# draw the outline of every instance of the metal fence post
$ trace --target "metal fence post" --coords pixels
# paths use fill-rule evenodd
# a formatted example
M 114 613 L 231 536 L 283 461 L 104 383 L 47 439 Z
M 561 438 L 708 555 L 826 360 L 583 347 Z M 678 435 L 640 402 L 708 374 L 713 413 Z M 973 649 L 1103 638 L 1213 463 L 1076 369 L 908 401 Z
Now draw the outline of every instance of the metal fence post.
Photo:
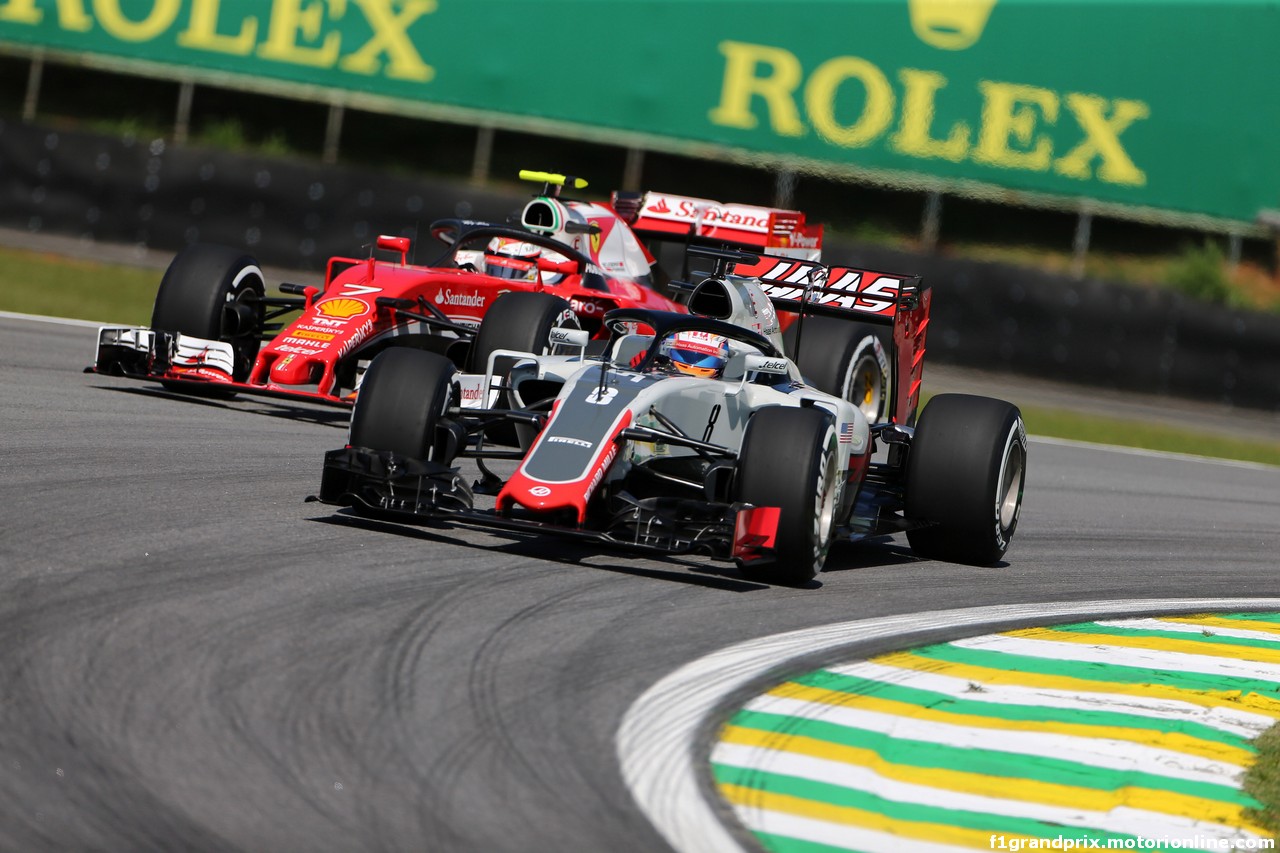
M 323 154 L 323 162 L 327 165 L 333 165 L 337 163 L 339 152 L 339 146 L 344 117 L 345 109 L 342 104 L 335 102 L 330 104 L 327 118 L 326 131 Z
M 174 143 L 180 145 L 184 144 L 189 140 L 191 114 L 194 95 L 194 83 L 188 79 L 180 83 L 174 130 Z
M 495 131 L 493 126 L 489 125 L 478 128 L 471 179 L 471 184 L 478 185 L 486 183 L 489 177 Z
M 640 148 L 629 148 L 627 152 L 621 189 L 628 191 L 639 191 L 642 180 L 642 174 L 645 152 Z
M 1086 210 L 1081 210 L 1078 215 L 1077 223 L 1073 243 L 1073 255 L 1071 265 L 1071 274 L 1073 278 L 1080 279 L 1084 277 L 1086 260 L 1089 249 L 1091 237 L 1092 213 Z
M 937 191 L 929 191 L 926 196 L 925 204 L 922 215 L 920 241 L 924 249 L 930 252 L 934 251 L 939 241 L 942 206 L 942 194 Z
M 44 65 L 44 55 L 42 50 L 34 53 L 31 59 L 22 115 L 23 123 L 32 123 L 35 119 L 39 98 Z
M 774 207 L 785 209 L 790 209 L 794 204 L 795 191 L 797 184 L 797 176 L 793 170 L 785 168 L 776 173 Z

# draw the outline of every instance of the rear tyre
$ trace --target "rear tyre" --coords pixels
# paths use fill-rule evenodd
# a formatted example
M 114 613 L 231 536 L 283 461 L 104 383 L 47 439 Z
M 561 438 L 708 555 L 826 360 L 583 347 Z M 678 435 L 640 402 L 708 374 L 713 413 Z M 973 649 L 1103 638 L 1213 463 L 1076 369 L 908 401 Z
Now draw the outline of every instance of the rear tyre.
M 264 321 L 264 308 L 262 301 L 265 291 L 262 271 L 253 257 L 228 247 L 196 243 L 181 251 L 170 264 L 160 284 L 153 310 L 150 328 L 230 343 L 234 352 L 233 380 L 244 382 L 247 378 L 258 352 Z
M 489 358 L 494 351 L 502 349 L 533 353 L 537 355 L 554 354 L 555 350 L 548 341 L 552 328 L 580 328 L 571 304 L 566 300 L 548 293 L 532 292 L 512 292 L 500 296 L 489 309 L 472 344 L 468 360 L 469 373 L 481 374 L 486 372 Z M 496 368 L 495 373 L 506 372 Z
M 849 401 L 861 411 L 870 425 L 886 420 L 890 388 L 889 361 L 878 328 L 866 323 L 851 322 L 829 317 L 810 316 L 804 318 L 802 331 L 798 329 L 799 322 L 793 323 L 784 334 L 784 342 L 803 376 L 817 389 Z M 795 353 L 799 336 L 799 353 Z
M 795 586 L 810 582 L 822 568 L 830 547 L 835 520 L 838 470 L 838 441 L 834 422 L 829 413 L 819 409 L 774 406 L 760 410 L 750 418 L 742 444 L 733 489 L 735 499 L 759 506 L 777 506 L 781 508 L 775 545 L 775 560 L 768 564 L 742 567 L 743 574 L 749 579 L 772 584 Z
M 1003 557 L 1018 524 L 1026 472 L 1026 430 L 1019 410 L 1010 403 L 989 398 L 957 394 L 943 394 L 930 399 L 920 418 L 908 454 L 905 488 L 905 514 L 908 519 L 934 522 L 933 526 L 909 530 L 906 535 L 915 554 L 952 562 L 980 565 L 992 564 Z
M 352 446 L 378 451 L 390 451 L 411 458 L 449 464 L 453 459 L 444 457 L 443 445 L 437 443 L 437 424 L 448 408 L 452 398 L 452 379 L 456 369 L 450 360 L 438 354 L 405 347 L 392 347 L 380 353 L 374 358 L 365 374 L 352 416 L 349 441 Z

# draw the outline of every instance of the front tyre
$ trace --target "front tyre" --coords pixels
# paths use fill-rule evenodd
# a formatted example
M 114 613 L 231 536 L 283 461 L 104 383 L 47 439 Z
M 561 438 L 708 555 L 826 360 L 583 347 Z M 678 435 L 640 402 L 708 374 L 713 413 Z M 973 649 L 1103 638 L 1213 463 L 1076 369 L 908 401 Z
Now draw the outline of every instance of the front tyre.
M 1018 408 L 1001 400 L 958 394 L 943 394 L 930 399 L 920 418 L 908 454 L 905 487 L 905 516 L 910 520 L 932 521 L 933 525 L 907 531 L 907 538 L 915 554 L 947 561 L 979 565 L 993 564 L 1002 558 L 1017 527 L 1026 475 L 1027 440 L 1025 426 Z
M 806 584 L 822 569 L 831 544 L 838 493 L 838 443 L 835 425 L 829 413 L 821 409 L 774 406 L 756 411 L 747 425 L 734 482 L 734 499 L 760 506 L 780 506 L 773 563 L 743 566 L 742 571 L 748 579 L 774 584 L 793 586 Z
M 352 415 L 349 442 L 351 446 L 377 451 L 389 451 L 415 459 L 449 464 L 452 460 L 444 449 L 449 443 L 438 441 L 437 425 L 450 405 L 452 397 L 452 380 L 456 369 L 450 360 L 438 354 L 406 347 L 392 347 L 381 352 L 374 358 L 365 374 Z
M 234 353 L 233 379 L 242 382 L 246 380 L 257 355 L 264 323 L 264 279 L 261 269 L 253 257 L 228 247 L 205 244 L 194 244 L 181 251 L 169 266 L 157 291 L 150 328 L 230 343 Z

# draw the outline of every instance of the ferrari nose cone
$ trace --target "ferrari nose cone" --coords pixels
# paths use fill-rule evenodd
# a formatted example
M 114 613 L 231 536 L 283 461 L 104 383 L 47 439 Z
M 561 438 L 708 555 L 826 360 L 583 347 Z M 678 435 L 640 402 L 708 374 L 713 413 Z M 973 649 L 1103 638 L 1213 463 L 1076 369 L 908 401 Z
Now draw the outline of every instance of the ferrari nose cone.
M 282 385 L 298 385 L 307 384 L 314 381 L 313 377 L 317 370 L 315 360 L 292 354 L 287 354 L 274 363 L 270 369 L 269 382 Z

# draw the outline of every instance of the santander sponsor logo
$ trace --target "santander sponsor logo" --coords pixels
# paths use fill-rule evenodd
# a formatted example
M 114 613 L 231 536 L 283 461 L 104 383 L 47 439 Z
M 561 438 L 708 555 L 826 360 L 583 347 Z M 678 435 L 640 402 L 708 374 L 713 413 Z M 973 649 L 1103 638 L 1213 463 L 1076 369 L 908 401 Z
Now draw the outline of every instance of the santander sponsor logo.
M 725 205 L 710 201 L 691 198 L 665 197 L 659 196 L 651 201 L 644 209 L 644 214 L 661 218 L 700 223 L 713 226 L 722 225 L 744 230 L 764 232 L 768 231 L 770 210 L 751 206 L 739 205 Z
M 485 295 L 478 293 L 456 293 L 447 289 L 440 292 L 435 299 L 436 304 L 458 307 L 484 307 L 486 300 Z

